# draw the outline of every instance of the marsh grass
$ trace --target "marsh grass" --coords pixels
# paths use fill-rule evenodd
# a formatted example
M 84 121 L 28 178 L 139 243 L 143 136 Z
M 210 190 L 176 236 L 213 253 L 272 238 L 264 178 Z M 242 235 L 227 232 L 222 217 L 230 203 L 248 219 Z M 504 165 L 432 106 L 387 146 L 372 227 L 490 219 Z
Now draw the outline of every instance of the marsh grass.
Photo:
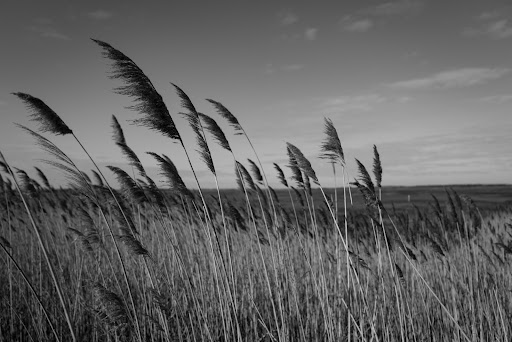
M 131 59 L 107 43 L 95 40 L 113 65 L 112 77 L 122 83 L 115 91 L 133 98 L 140 117 L 133 123 L 161 134 L 183 147 L 198 190 L 188 190 L 171 158 L 148 151 L 157 162 L 168 187 L 159 189 L 127 142 L 120 121 L 112 117 L 113 140 L 132 168 L 131 173 L 113 165 L 106 168 L 117 180 L 116 186 L 111 186 L 91 155 L 66 122 L 43 101 L 25 93 L 13 93 L 32 110 L 31 118 L 40 125 L 36 130 L 21 126 L 49 156 L 47 163 L 61 171 L 70 184 L 66 190 L 54 188 L 40 168 L 35 169 L 39 182 L 24 170 L 13 168 L 1 157 L 0 262 L 0 296 L 0 340 L 67 341 L 435 341 L 508 341 L 512 308 L 509 293 L 512 283 L 509 260 L 512 249 L 512 213 L 510 207 L 482 212 L 470 197 L 447 188 L 444 201 L 433 195 L 430 207 L 397 210 L 387 203 L 382 191 L 383 169 L 377 146 L 373 146 L 372 176 L 357 158 L 358 176 L 349 184 L 345 155 L 334 122 L 325 118 L 324 142 L 319 146 L 320 157 L 333 166 L 334 197 L 328 195 L 308 158 L 291 141 L 282 147 L 290 159 L 285 167 L 273 164 L 274 176 L 286 190 L 291 206 L 285 206 L 274 189 L 246 130 L 232 112 L 218 101 L 207 100 L 237 135 L 244 135 L 251 153 L 245 166 L 230 148 L 229 137 L 212 117 L 197 111 L 190 97 L 177 85 L 173 85 L 181 101 L 182 116 L 189 124 L 198 146 L 185 145 L 162 98 L 146 75 Z M 232 201 L 220 187 L 210 144 L 214 142 L 232 154 L 240 200 Z M 78 168 L 70 157 L 41 133 L 71 136 L 95 166 L 90 176 Z M 216 187 L 213 197 L 204 191 L 189 155 L 192 147 L 215 179 Z M 352 206 L 352 193 L 356 188 L 364 205 L 362 210 Z

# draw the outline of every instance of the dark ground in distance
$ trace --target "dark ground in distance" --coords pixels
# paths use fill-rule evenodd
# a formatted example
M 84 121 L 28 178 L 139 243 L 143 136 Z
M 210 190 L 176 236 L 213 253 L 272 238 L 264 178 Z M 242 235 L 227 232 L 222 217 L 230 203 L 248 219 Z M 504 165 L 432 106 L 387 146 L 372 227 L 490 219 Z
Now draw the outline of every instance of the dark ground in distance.
M 382 201 L 385 207 L 389 209 L 394 205 L 397 210 L 412 208 L 414 204 L 419 208 L 424 208 L 434 202 L 432 195 L 436 196 L 442 206 L 447 200 L 446 190 L 452 189 L 460 195 L 464 194 L 472 198 L 479 208 L 493 208 L 499 205 L 512 205 L 512 185 L 504 184 L 498 185 L 486 185 L 420 186 L 386 186 L 382 188 Z M 221 190 L 222 195 L 226 197 L 233 205 L 238 206 L 244 204 L 244 195 L 240 190 L 236 189 Z M 347 188 L 347 198 L 348 208 L 361 209 L 365 206 L 362 196 L 357 189 L 351 188 L 353 203 L 352 207 L 349 201 Z M 289 194 L 287 189 L 275 189 L 276 193 L 281 204 L 284 208 L 291 209 L 292 205 Z M 319 189 L 313 189 L 313 195 L 316 207 L 322 204 L 323 198 Z M 338 189 L 338 199 L 339 207 L 343 208 L 343 188 Z M 203 191 L 207 198 L 211 196 L 216 198 L 217 194 L 216 190 L 208 189 Z M 330 188 L 325 190 L 328 197 L 334 198 L 334 189 Z M 299 203 L 293 190 L 291 194 L 296 206 Z

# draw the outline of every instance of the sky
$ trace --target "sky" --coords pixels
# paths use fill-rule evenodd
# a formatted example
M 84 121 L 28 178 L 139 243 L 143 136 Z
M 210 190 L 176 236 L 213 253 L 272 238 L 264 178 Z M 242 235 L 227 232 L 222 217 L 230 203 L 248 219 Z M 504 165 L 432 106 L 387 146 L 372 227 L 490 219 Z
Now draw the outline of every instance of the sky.
M 214 187 L 213 177 L 197 156 L 192 130 L 178 113 L 183 110 L 171 82 L 176 84 L 187 93 L 198 110 L 213 117 L 224 130 L 238 160 L 247 166 L 247 158 L 256 159 L 246 140 L 234 132 L 205 99 L 210 98 L 222 103 L 236 116 L 250 137 L 272 186 L 279 185 L 272 163 L 279 163 L 288 175 L 286 141 L 298 146 L 311 162 L 323 186 L 334 186 L 332 167 L 318 156 L 324 136 L 324 118 L 330 118 L 337 129 L 345 154 L 349 179 L 356 177 L 355 157 L 371 169 L 374 143 L 379 150 L 383 168 L 383 185 L 426 185 L 431 184 L 512 183 L 512 5 L 507 1 L 434 1 L 422 0 L 369 1 L 133 1 L 7 1 L 0 14 L 0 40 L 2 44 L 0 70 L 0 150 L 11 165 L 25 170 L 36 179 L 34 165 L 46 172 L 54 185 L 67 185 L 62 176 L 41 160 L 49 158 L 14 122 L 36 129 L 38 124 L 29 120 L 28 110 L 12 92 L 24 92 L 41 99 L 57 113 L 75 133 L 102 168 L 108 165 L 120 166 L 131 173 L 131 169 L 112 139 L 111 119 L 114 114 L 123 126 L 128 144 L 139 156 L 151 175 L 159 179 L 157 164 L 145 151 L 164 153 L 172 159 L 188 187 L 195 188 L 191 171 L 181 147 L 167 138 L 130 122 L 142 116 L 126 107 L 132 104 L 131 99 L 113 92 L 121 81 L 108 78 L 111 66 L 91 38 L 105 41 L 131 58 L 148 76 L 164 99 L 192 157 L 202 187 Z M 221 187 L 235 187 L 233 158 L 208 137 Z M 68 136 L 58 137 L 45 134 L 87 172 L 93 168 L 74 140 Z

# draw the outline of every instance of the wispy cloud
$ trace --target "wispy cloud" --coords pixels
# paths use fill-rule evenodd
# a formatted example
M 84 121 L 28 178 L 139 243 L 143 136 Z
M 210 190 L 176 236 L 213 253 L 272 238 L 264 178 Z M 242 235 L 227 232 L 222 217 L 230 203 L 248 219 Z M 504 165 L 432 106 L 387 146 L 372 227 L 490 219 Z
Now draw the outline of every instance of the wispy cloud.
M 500 78 L 509 73 L 512 69 L 504 68 L 462 68 L 460 69 L 450 70 L 437 73 L 427 77 L 401 81 L 389 84 L 392 88 L 415 89 L 438 88 L 447 88 L 464 87 L 486 83 L 489 81 Z
M 283 33 L 279 35 L 279 39 L 287 41 L 301 41 L 299 40 L 313 41 L 317 39 L 319 29 L 317 28 L 307 28 L 303 31 L 297 31 L 289 33 Z
M 365 18 L 359 18 L 351 16 L 346 16 L 341 19 L 340 23 L 343 30 L 351 32 L 366 32 L 370 30 L 374 25 L 373 21 L 371 19 Z
M 391 16 L 396 15 L 415 14 L 419 12 L 423 9 L 424 5 L 422 1 L 416 0 L 399 0 L 397 1 L 392 1 L 388 2 L 364 9 L 361 12 L 365 14 L 379 16 Z
M 512 94 L 505 94 L 503 95 L 493 95 L 480 98 L 479 101 L 483 102 L 496 104 L 500 104 L 512 101 Z
M 383 145 L 382 150 L 397 150 L 401 152 L 395 155 L 387 168 L 391 178 L 407 175 L 421 176 L 422 182 L 430 182 L 429 178 L 433 175 L 442 174 L 445 182 L 467 182 L 462 179 L 466 178 L 472 182 L 479 178 L 487 182 L 496 182 L 492 179 L 484 179 L 481 175 L 494 175 L 499 174 L 506 177 L 503 171 L 512 162 L 512 158 L 507 153 L 507 148 L 512 143 L 512 139 L 506 129 L 510 129 L 510 125 L 505 125 L 499 129 L 495 127 L 468 127 L 446 134 L 439 134 L 412 138 L 405 141 L 393 142 Z
M 508 19 L 504 15 L 504 14 L 497 11 L 493 11 L 489 12 L 484 12 L 479 15 L 476 19 L 479 23 L 477 25 L 472 27 L 468 27 L 463 30 L 463 34 L 467 36 L 485 36 L 494 39 L 498 40 L 512 37 L 512 25 Z
M 373 109 L 377 105 L 382 103 L 387 102 L 387 98 L 381 95 L 377 94 L 363 94 L 365 95 L 343 96 L 333 97 L 321 99 L 319 101 L 317 108 L 321 111 L 325 113 L 337 113 L 351 111 L 368 111 Z
M 482 12 L 479 16 L 478 14 L 477 19 L 482 20 L 486 20 L 493 19 L 497 18 L 501 16 L 500 12 L 495 10 L 496 11 L 490 11 Z
M 40 36 L 44 38 L 54 39 L 61 40 L 70 40 L 71 38 L 67 35 L 60 32 L 54 28 L 49 26 L 29 26 L 28 29 L 36 33 Z
M 299 21 L 299 17 L 294 13 L 290 11 L 282 11 L 277 14 L 278 22 L 283 26 L 288 26 L 293 24 Z
M 91 12 L 87 13 L 87 16 L 95 20 L 105 20 L 110 19 L 113 15 L 113 13 L 112 12 L 101 9 L 98 9 L 98 10 Z
M 318 35 L 318 28 L 307 28 L 304 33 L 304 37 L 307 41 L 308 40 L 312 41 L 316 39 Z
M 293 71 L 300 70 L 305 68 L 305 65 L 301 64 L 287 64 L 289 65 L 285 65 L 280 69 L 287 71 Z
M 344 16 L 340 21 L 341 26 L 343 30 L 351 32 L 366 32 L 375 27 L 378 22 L 382 22 L 386 17 L 412 15 L 419 13 L 424 7 L 423 1 L 417 0 L 397 0 L 387 2 L 377 5 L 363 8 L 349 15 Z

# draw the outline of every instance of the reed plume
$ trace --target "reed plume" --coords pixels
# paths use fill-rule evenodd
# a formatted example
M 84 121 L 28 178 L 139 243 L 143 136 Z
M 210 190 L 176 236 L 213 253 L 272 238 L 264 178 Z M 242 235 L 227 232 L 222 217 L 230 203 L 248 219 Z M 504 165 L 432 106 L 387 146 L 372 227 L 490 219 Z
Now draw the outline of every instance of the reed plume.
M 337 132 L 331 120 L 332 119 L 324 118 L 324 124 L 325 122 L 324 130 L 324 134 L 327 136 L 321 146 L 321 158 L 330 160 L 333 163 L 338 162 L 342 165 L 345 165 L 345 161 L 343 149 Z
M 150 80 L 138 66 L 135 62 L 118 50 L 114 48 L 109 44 L 95 39 L 91 39 L 103 49 L 103 56 L 111 60 L 113 70 L 111 78 L 121 80 L 126 85 L 115 88 L 115 92 L 122 95 L 126 95 L 134 99 L 135 104 L 127 108 L 137 111 L 142 117 L 133 121 L 137 125 L 143 126 L 160 133 L 172 139 L 181 141 L 181 137 L 165 104 L 162 97 L 158 92 Z
M 293 156 L 295 160 L 297 165 L 300 169 L 307 177 L 311 178 L 314 182 L 318 184 L 318 179 L 309 161 L 298 148 L 290 143 L 287 143 L 287 146 L 288 150 Z
M 147 175 L 145 170 L 140 160 L 133 150 L 128 146 L 125 138 L 123 130 L 116 117 L 112 114 L 112 119 L 113 139 L 116 144 L 121 150 L 123 154 L 128 160 L 130 165 L 134 167 L 138 171 L 139 175 L 147 179 Z
M 87 179 L 70 158 L 59 148 L 49 140 L 25 126 L 17 124 L 17 126 L 32 136 L 36 140 L 36 144 L 46 152 L 50 154 L 50 155 L 57 160 L 44 160 L 42 161 L 54 167 L 63 172 L 65 176 L 74 186 L 82 191 L 84 195 L 90 198 L 94 198 L 95 197 L 93 189 Z
M 50 184 L 48 179 L 41 169 L 37 167 L 34 167 L 38 175 L 38 176 L 41 180 L 45 187 L 50 190 L 52 189 L 52 186 Z
M 190 98 L 189 97 L 180 87 L 173 83 L 171 83 L 175 88 L 178 96 L 180 99 L 180 103 L 182 107 L 186 109 L 192 114 L 196 117 L 198 116 L 198 113 Z
M 255 162 L 250 159 L 248 159 L 249 164 L 255 180 L 260 184 L 264 183 L 263 182 L 263 178 L 259 168 L 258 167 Z
M 241 135 L 245 134 L 245 133 L 242 127 L 237 119 L 226 107 L 219 102 L 215 101 L 211 99 L 207 99 L 216 109 L 219 115 L 221 115 L 235 130 L 235 134 L 237 135 Z
M 257 191 L 257 188 L 250 174 L 244 166 L 244 165 L 236 161 L 236 163 L 235 172 L 238 174 L 237 170 L 239 170 L 244 182 L 248 185 L 248 188 L 252 190 Z M 243 186 L 242 188 L 241 186 L 242 190 L 243 192 Z
M 113 166 L 107 166 L 114 174 L 118 182 L 121 186 L 121 190 L 124 196 L 128 200 L 133 200 L 136 204 L 141 204 L 148 201 L 148 200 L 144 191 L 137 183 L 133 178 L 128 175 L 125 171 L 117 167 Z
M 381 188 L 382 176 L 382 167 L 380 159 L 380 156 L 377 149 L 376 145 L 373 145 L 374 158 L 373 159 L 373 172 L 375 179 L 376 187 Z
M 288 188 L 288 183 L 284 175 L 284 173 L 278 164 L 274 163 L 274 167 L 278 175 L 278 178 L 282 185 L 283 185 Z
M 290 178 L 296 182 L 299 187 L 304 187 L 304 180 L 302 174 L 302 172 L 298 165 L 297 161 L 294 155 L 289 147 L 287 147 L 287 151 L 289 163 L 287 166 L 289 167 L 292 172 L 292 177 Z
M 116 326 L 119 325 L 127 324 L 129 321 L 128 313 L 123 301 L 120 296 L 113 292 L 109 290 L 99 283 L 97 283 L 93 286 L 93 290 L 97 299 L 98 303 L 102 310 L 104 314 L 106 314 L 109 320 L 108 323 Z
M 161 173 L 167 180 L 171 190 L 175 191 L 180 194 L 189 199 L 193 200 L 194 197 L 192 193 L 185 185 L 174 164 L 171 160 L 164 155 L 163 157 L 155 153 L 151 152 L 146 153 L 150 155 L 155 158 L 160 165 Z
M 200 119 L 203 121 L 204 125 L 203 127 L 212 135 L 214 139 L 221 147 L 230 152 L 232 152 L 230 145 L 224 133 L 220 127 L 214 119 L 207 115 L 202 113 L 198 113 Z
M 367 188 L 372 197 L 375 197 L 375 188 L 372 180 L 364 165 L 357 159 L 355 159 L 358 166 L 359 175 L 360 181 L 361 181 L 363 186 Z
M 16 96 L 23 101 L 26 105 L 32 112 L 30 116 L 32 121 L 39 122 L 40 126 L 40 130 L 43 132 L 50 132 L 57 135 L 63 135 L 72 134 L 73 132 L 55 112 L 41 100 L 28 94 L 19 92 L 11 93 Z

